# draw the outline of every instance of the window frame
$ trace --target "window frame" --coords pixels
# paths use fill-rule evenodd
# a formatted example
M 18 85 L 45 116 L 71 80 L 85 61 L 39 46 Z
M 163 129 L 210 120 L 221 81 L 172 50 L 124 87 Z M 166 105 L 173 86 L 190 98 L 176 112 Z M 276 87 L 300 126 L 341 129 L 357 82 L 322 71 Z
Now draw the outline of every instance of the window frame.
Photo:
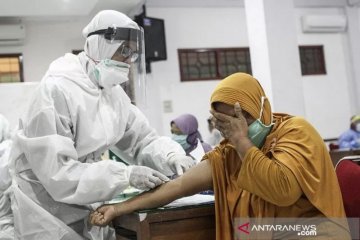
M 221 65 L 220 67 L 221 59 L 221 54 L 233 51 L 235 55 L 238 52 L 242 52 L 246 54 L 248 59 L 247 63 L 245 61 L 246 67 L 250 69 L 250 72 L 246 72 L 250 74 L 252 73 L 251 60 L 250 51 L 249 47 L 232 47 L 230 48 L 199 48 L 177 49 L 178 55 L 179 64 L 180 78 L 180 82 L 199 81 L 216 80 L 220 80 L 226 77 L 228 74 L 225 76 L 221 75 Z M 198 77 L 190 78 L 186 77 L 183 68 L 185 64 L 183 63 L 182 56 L 184 54 L 195 54 L 206 53 L 206 52 L 210 53 L 214 53 L 215 57 L 215 62 L 214 60 L 215 68 L 215 76 L 213 77 Z
M 16 57 L 18 59 L 19 67 L 19 73 L 20 81 L 18 82 L 24 82 L 23 64 L 23 57 L 22 53 L 8 53 L 4 54 L 0 54 L 0 58 L 12 58 Z M 13 82 L 0 82 L 0 84 L 3 83 L 15 83 Z
M 317 75 L 326 75 L 327 73 L 326 68 L 325 55 L 324 50 L 324 46 L 322 45 L 300 45 L 299 48 L 299 55 L 301 68 L 301 72 L 302 76 Z M 302 50 L 313 50 L 312 55 L 316 54 L 316 50 L 320 52 L 319 59 L 315 59 L 315 60 L 319 60 L 315 63 L 315 66 L 318 68 L 313 71 L 309 71 L 307 67 L 302 64 L 305 62 L 305 59 L 302 59 Z M 305 72 L 304 73 L 304 68 L 307 71 Z

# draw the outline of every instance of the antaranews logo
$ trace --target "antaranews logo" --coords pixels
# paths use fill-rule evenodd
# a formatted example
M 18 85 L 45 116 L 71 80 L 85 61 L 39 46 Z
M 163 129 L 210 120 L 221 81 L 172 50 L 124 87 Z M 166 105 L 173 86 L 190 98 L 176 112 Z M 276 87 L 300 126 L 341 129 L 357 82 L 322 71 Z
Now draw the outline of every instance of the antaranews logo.
M 250 225 L 250 222 L 246 222 L 248 223 L 243 224 L 238 227 L 238 230 L 244 232 L 246 234 L 250 234 L 249 230 L 250 226 L 249 228 Z
M 317 236 L 317 231 L 316 224 L 312 223 L 308 221 L 299 221 L 299 218 L 292 221 L 288 221 L 291 219 L 281 219 L 267 218 L 257 219 L 253 218 L 249 219 L 243 218 L 245 219 L 234 219 L 234 239 L 269 239 L 269 237 L 282 238 L 295 238 L 313 236 Z

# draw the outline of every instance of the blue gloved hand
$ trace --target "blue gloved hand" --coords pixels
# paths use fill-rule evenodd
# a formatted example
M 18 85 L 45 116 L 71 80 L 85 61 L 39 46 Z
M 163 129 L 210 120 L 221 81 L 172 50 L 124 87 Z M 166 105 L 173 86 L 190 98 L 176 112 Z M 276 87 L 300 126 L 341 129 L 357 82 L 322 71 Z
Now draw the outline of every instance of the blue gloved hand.
M 129 166 L 128 168 L 129 178 L 129 182 L 131 186 L 141 190 L 148 190 L 160 185 L 165 182 L 169 181 L 169 178 L 157 171 L 148 167 L 142 166 Z
M 191 157 L 183 155 L 174 155 L 169 159 L 168 163 L 170 168 L 173 172 L 174 174 L 181 175 L 190 168 L 195 165 L 196 162 Z

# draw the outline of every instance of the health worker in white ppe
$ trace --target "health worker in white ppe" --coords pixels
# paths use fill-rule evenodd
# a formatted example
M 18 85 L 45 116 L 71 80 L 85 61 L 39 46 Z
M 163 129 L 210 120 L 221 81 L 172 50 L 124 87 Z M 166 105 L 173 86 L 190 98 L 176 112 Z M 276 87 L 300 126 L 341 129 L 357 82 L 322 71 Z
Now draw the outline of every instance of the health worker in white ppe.
M 114 228 L 99 228 L 88 225 L 87 216 L 100 202 L 110 200 L 129 186 L 141 189 L 153 188 L 168 180 L 166 176 L 181 174 L 193 165 L 194 161 L 186 155 L 181 146 L 167 137 L 160 137 L 137 107 L 132 104 L 129 98 L 119 84 L 145 73 L 144 62 L 143 31 L 136 23 L 120 12 L 107 10 L 99 12 L 83 30 L 83 35 L 86 39 L 84 51 L 78 55 L 68 54 L 53 61 L 35 93 L 25 117 L 20 120 L 19 129 L 14 138 L 14 146 L 11 155 L 12 165 L 9 169 L 13 176 L 13 198 L 12 204 L 14 217 L 15 233 L 17 239 L 72 239 L 115 239 Z M 110 160 L 101 160 L 102 154 L 112 146 L 120 158 L 132 166 L 127 166 L 122 163 Z
M 10 151 L 12 143 L 10 136 L 10 128 L 8 120 L 0 113 L 0 240 L 10 240 L 14 239 L 13 216 L 12 212 L 9 192 L 11 184 L 11 178 L 9 174 L 8 163 Z

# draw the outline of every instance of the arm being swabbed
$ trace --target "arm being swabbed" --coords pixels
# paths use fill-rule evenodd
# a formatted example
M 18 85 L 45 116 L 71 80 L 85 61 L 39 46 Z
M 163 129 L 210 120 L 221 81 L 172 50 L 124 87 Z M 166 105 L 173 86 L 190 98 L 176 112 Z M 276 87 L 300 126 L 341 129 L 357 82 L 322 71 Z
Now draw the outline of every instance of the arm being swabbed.
M 155 208 L 165 205 L 179 198 L 192 195 L 202 191 L 212 189 L 212 176 L 211 167 L 208 161 L 203 161 L 192 168 L 180 177 L 166 183 L 153 190 L 144 193 L 121 203 L 109 205 L 104 205 L 100 207 L 95 211 L 90 214 L 89 220 L 91 224 L 102 226 L 106 225 L 114 219 L 115 217 L 127 214 L 137 210 Z

